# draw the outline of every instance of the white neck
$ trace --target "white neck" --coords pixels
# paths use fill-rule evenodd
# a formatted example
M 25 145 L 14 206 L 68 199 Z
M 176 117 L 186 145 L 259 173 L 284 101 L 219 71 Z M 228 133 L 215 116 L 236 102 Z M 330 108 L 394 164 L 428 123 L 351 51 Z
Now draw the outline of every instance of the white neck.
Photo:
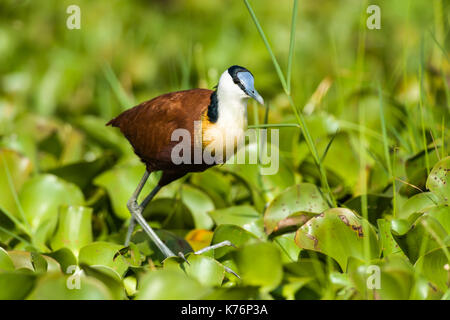
M 247 106 L 248 96 L 235 84 L 227 70 L 221 76 L 217 90 L 218 110 L 218 116 L 217 125 L 227 127 L 238 127 L 245 130 L 247 126 Z

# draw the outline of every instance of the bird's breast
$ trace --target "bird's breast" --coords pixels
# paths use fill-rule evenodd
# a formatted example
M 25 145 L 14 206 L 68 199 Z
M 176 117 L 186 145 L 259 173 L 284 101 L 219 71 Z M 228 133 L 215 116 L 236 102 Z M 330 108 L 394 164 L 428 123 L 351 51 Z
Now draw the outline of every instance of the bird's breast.
M 219 119 L 215 123 L 211 122 L 205 112 L 202 116 L 202 146 L 203 150 L 207 150 L 211 155 L 222 159 L 222 162 L 226 162 L 227 159 L 231 157 L 244 142 L 245 136 L 245 132 L 247 125 L 247 120 L 245 114 L 242 114 L 242 116 L 234 117 L 230 119 L 225 119 L 225 115 L 221 120 L 221 115 L 219 112 Z

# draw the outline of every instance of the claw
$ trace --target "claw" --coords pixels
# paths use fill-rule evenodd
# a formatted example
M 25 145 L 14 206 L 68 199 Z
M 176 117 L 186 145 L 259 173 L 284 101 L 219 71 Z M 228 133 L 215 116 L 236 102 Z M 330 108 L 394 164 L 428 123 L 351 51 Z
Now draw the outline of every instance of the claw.
M 239 279 L 241 279 L 239 275 L 230 268 L 225 266 L 224 267 L 225 271 L 234 275 L 235 276 Z
M 185 257 L 183 253 L 181 252 L 179 252 L 178 255 L 180 257 L 190 266 L 190 264 L 186 258 Z

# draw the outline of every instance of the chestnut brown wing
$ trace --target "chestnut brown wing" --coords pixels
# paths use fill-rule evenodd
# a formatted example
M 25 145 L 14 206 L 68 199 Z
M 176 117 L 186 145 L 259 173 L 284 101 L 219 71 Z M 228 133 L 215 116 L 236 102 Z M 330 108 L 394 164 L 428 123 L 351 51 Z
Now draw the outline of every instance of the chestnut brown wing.
M 171 136 L 174 129 L 181 128 L 187 129 L 191 134 L 191 141 L 193 144 L 193 140 L 194 121 L 200 121 L 202 113 L 207 109 L 210 102 L 210 98 L 213 91 L 205 89 L 193 89 L 190 90 L 174 92 L 162 95 L 148 101 L 142 103 L 124 112 L 106 124 L 119 127 L 121 131 L 129 141 L 133 147 L 135 152 L 147 166 L 147 169 L 151 171 L 160 170 L 169 170 L 173 168 L 173 164 L 170 157 L 172 148 L 179 142 L 171 140 Z

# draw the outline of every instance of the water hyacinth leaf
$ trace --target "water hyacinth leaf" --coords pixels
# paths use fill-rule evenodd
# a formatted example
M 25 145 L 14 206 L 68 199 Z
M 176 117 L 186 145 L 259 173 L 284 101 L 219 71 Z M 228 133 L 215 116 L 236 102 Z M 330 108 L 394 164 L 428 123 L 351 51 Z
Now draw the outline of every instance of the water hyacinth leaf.
M 272 244 L 268 242 L 258 243 L 248 244 L 233 253 L 233 257 L 236 262 L 238 269 L 237 271 L 241 278 L 243 283 L 247 285 L 261 286 L 263 290 L 269 291 L 273 289 L 281 282 L 283 274 L 280 251 Z
M 158 222 L 161 227 L 165 229 L 193 229 L 195 226 L 194 217 L 191 211 L 185 206 L 183 202 L 177 199 L 163 198 L 158 198 L 153 200 L 152 200 L 150 204 L 145 208 L 142 214 L 146 220 L 150 221 L 154 223 Z
M 215 231 L 211 243 L 212 245 L 228 240 L 238 248 L 248 243 L 254 242 L 258 242 L 259 240 L 257 236 L 238 226 L 234 225 L 228 225 L 224 224 L 218 226 Z M 229 247 L 222 247 L 214 250 L 214 258 L 219 259 L 223 257 L 227 254 L 236 249 Z
M 18 152 L 8 149 L 0 149 L 0 195 L 1 193 L 0 202 L 0 208 L 11 214 L 17 212 L 17 204 L 15 200 L 23 185 L 28 178 L 32 170 L 32 166 L 30 160 L 22 156 Z
M 92 161 L 83 161 L 75 163 L 68 164 L 64 166 L 53 168 L 47 171 L 49 173 L 57 176 L 67 181 L 77 185 L 80 189 L 84 189 L 88 186 L 97 175 L 106 170 L 113 164 L 113 157 L 111 153 L 106 153 L 98 158 Z M 81 171 L 84 174 L 80 174 Z
M 246 205 L 241 206 L 233 206 L 228 208 L 222 209 L 212 210 L 209 214 L 217 225 L 228 224 L 236 225 L 252 233 L 261 238 L 265 238 L 264 228 L 262 215 L 256 211 L 253 207 Z
M 195 279 L 205 286 L 220 286 L 224 278 L 225 269 L 224 266 L 212 258 L 206 256 L 198 255 L 191 254 L 188 258 L 189 265 L 185 268 L 188 275 Z
M 224 266 L 217 261 L 210 257 L 203 255 L 190 254 L 186 257 L 189 264 L 182 260 L 177 257 L 169 258 L 164 261 L 164 269 L 168 270 L 172 270 L 183 271 L 192 278 L 197 280 L 200 284 L 206 287 L 216 286 L 220 286 L 224 278 L 225 270 Z
M 435 285 L 444 292 L 449 289 L 450 281 L 450 262 L 448 258 L 445 253 L 443 248 L 439 248 L 431 251 L 419 258 L 415 264 L 415 268 L 421 270 L 421 274 Z M 447 247 L 447 252 L 450 252 L 450 247 Z
M 311 219 L 298 230 L 296 236 L 295 241 L 300 248 L 317 251 L 330 256 L 336 260 L 344 271 L 346 269 L 348 257 L 355 257 L 361 259 L 371 259 L 378 258 L 380 250 L 376 233 L 373 227 L 366 221 L 347 208 L 333 208 L 325 211 L 321 214 Z M 364 237 L 368 237 L 367 243 L 369 247 L 366 253 L 364 246 Z
M 120 219 L 127 219 L 131 216 L 126 205 L 129 199 L 135 190 L 145 171 L 145 167 L 139 164 L 134 165 L 127 165 L 117 166 L 109 170 L 104 172 L 94 180 L 94 184 L 105 188 L 111 200 L 114 212 Z M 141 192 L 140 199 L 141 200 L 156 186 L 157 182 L 155 178 L 155 174 L 152 174 L 145 185 Z
M 47 270 L 48 264 L 46 260 L 40 254 L 36 252 L 31 252 L 30 254 L 31 258 L 31 262 L 35 272 L 41 273 L 45 273 Z
M 53 175 L 47 174 L 37 175 L 30 179 L 24 184 L 19 197 L 25 217 L 31 226 L 32 230 L 36 231 L 42 224 L 47 222 L 52 219 L 56 219 L 58 211 L 60 205 L 82 205 L 84 201 L 84 197 L 79 188 L 75 185 L 67 182 Z
M 437 162 L 438 160 L 437 156 L 433 148 L 428 148 L 427 151 L 423 150 L 418 153 L 405 161 L 405 168 L 409 183 L 423 190 L 425 189 L 427 180 L 427 163 L 426 159 L 428 156 L 428 163 L 431 165 Z M 409 186 L 410 185 L 405 185 L 400 188 L 400 193 L 410 196 L 417 193 L 416 189 Z
M 409 299 L 414 285 L 414 277 L 413 270 L 400 260 L 394 259 L 387 260 L 375 260 L 365 264 L 364 261 L 350 260 L 348 273 L 352 282 L 357 290 L 358 294 L 357 299 L 386 300 L 402 300 Z
M 92 242 L 92 229 L 91 225 L 92 209 L 87 207 L 77 206 L 60 206 L 58 225 L 56 233 L 51 240 L 51 246 L 54 251 L 65 247 L 71 249 L 75 255 L 78 255 L 79 249 L 84 246 Z
M 156 271 L 147 273 L 138 281 L 138 292 L 136 296 L 136 300 L 193 300 L 202 298 L 210 289 L 205 288 L 196 280 L 188 276 L 181 271 L 169 270 L 158 270 Z M 166 290 L 161 288 L 170 288 L 170 290 Z
M 413 263 L 415 263 L 419 257 L 441 246 L 444 242 L 448 234 L 438 220 L 428 215 L 422 215 L 412 224 L 410 229 L 404 235 L 399 235 L 393 232 L 394 238 L 401 248 L 411 261 Z
M 450 156 L 449 156 L 439 161 L 439 162 L 434 166 L 429 175 L 426 183 L 426 187 L 432 192 L 440 198 L 445 204 L 450 204 Z
M 265 141 L 271 137 L 271 131 L 264 136 L 264 131 L 260 131 L 260 144 L 251 141 L 245 147 L 240 149 L 237 154 L 230 158 L 222 168 L 230 171 L 242 178 L 250 187 L 255 201 L 260 202 L 258 193 L 262 193 L 263 185 L 265 195 L 269 201 L 285 189 L 291 186 L 295 183 L 295 179 L 291 169 L 276 145 Z
M 0 272 L 7 271 L 12 271 L 15 269 L 14 266 L 13 262 L 6 251 L 2 248 L 0 246 Z
M 20 300 L 25 298 L 31 290 L 33 288 L 36 276 L 28 272 L 17 271 L 13 272 L 9 271 L 7 272 L 0 272 L 0 300 Z
M 185 204 L 192 214 L 194 219 L 195 227 L 198 229 L 211 229 L 213 225 L 213 222 L 211 218 L 207 213 L 215 209 L 214 203 L 208 195 L 200 190 L 189 186 L 183 186 L 181 190 L 181 201 Z
M 164 260 L 166 258 L 157 247 L 147 234 L 141 230 L 135 232 L 131 238 L 131 243 L 132 241 L 136 245 L 140 252 L 146 256 L 150 256 L 154 254 L 156 259 L 160 261 Z M 193 251 L 193 250 L 189 244 L 188 241 L 172 232 L 166 230 L 160 229 L 154 230 L 158 236 L 172 251 L 177 253 L 182 252 L 186 254 Z
M 76 124 L 91 138 L 102 145 L 106 147 L 111 148 L 125 155 L 132 155 L 132 151 L 131 147 L 127 144 L 126 140 L 122 137 L 118 130 L 111 130 L 109 129 L 99 130 L 99 128 L 104 128 L 107 122 L 103 119 L 92 116 L 84 116 L 76 119 Z
M 269 234 L 278 229 L 278 223 L 292 214 L 300 211 L 312 213 L 320 213 L 330 207 L 329 206 L 315 185 L 307 183 L 303 183 L 293 186 L 287 189 L 273 200 L 265 211 L 264 218 L 266 233 Z
M 434 218 L 438 221 L 448 234 L 450 234 L 450 206 L 445 205 L 442 205 L 438 206 L 430 207 L 424 210 L 424 215 L 426 215 L 430 216 Z
M 48 273 L 38 280 L 32 292 L 27 297 L 28 300 L 108 300 L 113 298 L 107 287 L 100 281 L 94 278 L 76 275 L 64 275 L 60 273 Z
M 82 268 L 86 276 L 99 280 L 107 287 L 110 294 L 111 294 L 113 299 L 118 300 L 122 300 L 126 298 L 125 291 L 123 285 L 123 280 L 119 277 L 115 271 L 108 267 L 99 265 L 95 266 L 91 266 L 83 265 Z M 72 273 L 72 277 L 76 275 L 76 273 Z
M 430 192 L 422 192 L 424 193 L 419 193 L 413 196 L 406 201 L 401 207 L 398 211 L 397 218 L 405 219 L 409 218 L 411 214 L 418 212 L 423 212 L 423 210 L 429 207 L 435 206 L 439 202 L 438 197 L 434 194 Z
M 62 248 L 60 249 L 46 254 L 46 255 L 56 260 L 59 264 L 63 273 L 69 273 L 68 269 L 72 266 L 77 265 L 77 259 L 73 252 L 70 249 L 66 248 Z
M 95 242 L 81 248 L 78 258 L 80 264 L 86 264 L 90 266 L 94 266 L 99 265 L 108 267 L 115 271 L 119 277 L 123 276 L 127 270 L 129 265 L 124 258 L 120 255 L 115 256 L 119 250 L 123 248 L 123 246 L 116 244 L 104 242 Z
M 115 254 L 114 259 L 116 259 L 118 255 L 121 255 L 125 260 L 131 267 L 139 267 L 145 258 L 140 252 L 138 247 L 137 246 L 137 245 L 132 242 L 130 242 L 129 246 L 125 247 L 121 249 Z
M 60 266 L 56 260 L 48 256 L 39 254 L 40 253 L 34 252 L 13 250 L 8 252 L 9 256 L 13 262 L 15 269 L 26 269 L 37 272 L 56 271 L 60 271 Z
M 371 224 L 376 224 L 377 219 L 381 218 L 385 210 L 389 208 L 392 200 L 392 197 L 382 195 L 368 194 L 367 197 L 367 207 L 368 219 Z M 356 212 L 362 212 L 362 196 L 358 196 L 345 202 L 344 205 L 350 209 Z
M 279 246 L 281 254 L 282 262 L 285 263 L 296 262 L 300 253 L 301 249 L 296 245 L 295 240 L 295 232 L 291 232 L 276 237 L 273 239 L 273 243 L 278 246 Z
M 192 175 L 191 179 L 191 183 L 206 193 L 213 200 L 215 205 L 217 208 L 226 207 L 231 201 L 231 177 L 225 175 L 221 172 L 213 168 L 214 169 L 207 170 L 203 172 Z
M 384 219 L 378 219 L 377 221 L 379 232 L 381 250 L 383 257 L 385 257 L 398 254 L 402 255 L 403 253 L 399 246 L 396 242 L 391 232 L 391 223 Z

